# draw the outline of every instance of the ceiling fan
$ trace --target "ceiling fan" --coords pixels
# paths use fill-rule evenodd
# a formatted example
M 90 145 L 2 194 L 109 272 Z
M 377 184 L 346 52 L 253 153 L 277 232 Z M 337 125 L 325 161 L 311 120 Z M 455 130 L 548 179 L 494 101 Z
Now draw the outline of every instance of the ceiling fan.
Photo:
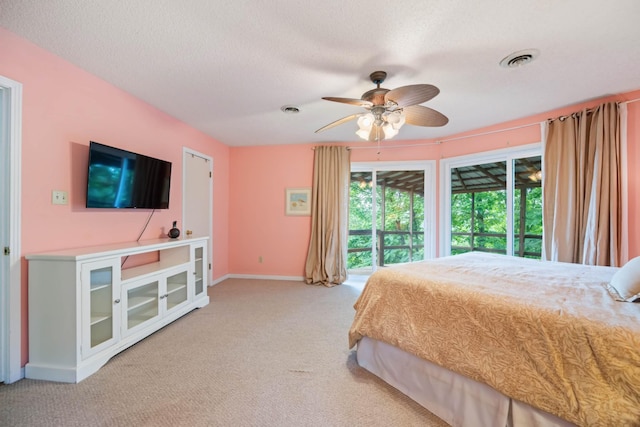
M 370 79 L 377 87 L 364 93 L 360 99 L 332 97 L 325 97 L 321 99 L 363 107 L 368 111 L 350 115 L 333 122 L 315 131 L 317 133 L 356 119 L 359 128 L 356 134 L 363 139 L 370 141 L 378 141 L 382 139 L 389 139 L 398 134 L 399 129 L 406 123 L 411 125 L 431 127 L 445 126 L 448 122 L 448 118 L 436 110 L 420 105 L 438 95 L 439 89 L 433 85 L 425 84 L 420 84 L 404 86 L 391 90 L 379 87 L 388 75 L 383 71 L 376 71 L 370 74 Z

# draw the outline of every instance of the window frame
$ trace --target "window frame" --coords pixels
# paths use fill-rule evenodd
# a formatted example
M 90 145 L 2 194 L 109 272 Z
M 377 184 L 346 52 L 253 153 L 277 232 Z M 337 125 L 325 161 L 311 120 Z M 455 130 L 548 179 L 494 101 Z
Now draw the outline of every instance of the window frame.
M 438 230 L 436 223 L 436 191 L 437 187 L 436 182 L 436 160 L 418 160 L 416 161 L 375 161 L 351 162 L 350 172 L 372 172 L 372 179 L 375 186 L 377 171 L 409 170 L 418 170 L 424 172 L 424 234 L 423 238 L 424 250 L 424 260 L 436 257 L 436 234 Z M 375 220 L 377 212 L 376 207 L 376 192 L 373 191 L 373 220 L 372 235 L 373 241 L 375 241 Z M 375 244 L 372 249 L 372 263 L 374 272 L 377 270 L 376 259 L 377 254 Z
M 507 185 L 506 189 L 507 207 L 507 255 L 513 256 L 514 252 L 514 202 L 513 198 L 514 194 L 513 161 L 520 158 L 543 156 L 542 142 L 538 142 L 521 146 L 475 153 L 440 160 L 440 227 L 439 250 L 440 256 L 451 256 L 451 172 L 454 168 L 506 161 Z M 544 172 L 544 161 L 542 161 L 542 169 Z

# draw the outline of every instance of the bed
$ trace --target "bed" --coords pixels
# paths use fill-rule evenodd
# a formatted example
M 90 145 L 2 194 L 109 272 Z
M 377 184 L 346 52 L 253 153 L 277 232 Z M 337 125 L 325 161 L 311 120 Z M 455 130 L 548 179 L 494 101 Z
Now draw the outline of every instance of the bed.
M 380 269 L 371 275 L 355 305 L 356 314 L 349 332 L 349 347 L 357 346 L 358 363 L 412 398 L 453 426 L 640 426 L 640 303 L 623 302 L 610 283 L 620 269 L 614 268 L 539 261 L 501 255 L 474 252 Z

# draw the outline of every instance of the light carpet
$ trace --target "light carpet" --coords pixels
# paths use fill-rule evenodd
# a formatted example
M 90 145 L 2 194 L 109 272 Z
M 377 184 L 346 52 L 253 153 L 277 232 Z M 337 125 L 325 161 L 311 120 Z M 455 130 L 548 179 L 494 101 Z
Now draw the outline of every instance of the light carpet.
M 330 288 L 312 286 L 290 281 L 243 279 L 228 279 L 209 289 L 211 304 L 190 313 L 116 356 L 96 373 L 78 384 L 66 384 L 24 379 L 10 385 L 0 385 L 0 425 L 5 426 L 423 426 L 444 427 L 445 423 L 404 395 L 357 365 L 355 351 L 348 349 L 347 333 L 354 316 L 353 305 L 360 292 L 359 286 L 342 285 Z

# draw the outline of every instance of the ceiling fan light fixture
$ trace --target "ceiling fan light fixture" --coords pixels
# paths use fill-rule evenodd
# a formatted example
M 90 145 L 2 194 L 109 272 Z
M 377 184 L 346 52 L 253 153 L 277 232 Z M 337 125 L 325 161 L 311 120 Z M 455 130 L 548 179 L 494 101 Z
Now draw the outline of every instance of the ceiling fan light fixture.
M 400 110 L 399 110 L 387 114 L 386 118 L 386 122 L 390 124 L 393 128 L 393 129 L 398 130 L 405 124 L 406 118 L 404 113 Z
M 374 115 L 370 113 L 366 113 L 359 117 L 357 123 L 360 129 L 366 130 L 370 131 L 375 119 Z
M 382 126 L 382 128 L 385 136 L 384 139 L 390 139 L 397 135 L 399 133 L 399 129 L 394 128 L 392 124 L 388 123 L 387 123 Z
M 536 182 L 541 181 L 542 177 L 542 171 L 539 170 L 529 175 L 528 177 L 531 181 Z
M 370 113 L 361 115 L 358 119 L 357 122 L 359 128 L 356 133 L 361 139 L 368 140 L 375 120 L 374 114 Z
M 357 136 L 364 140 L 369 140 L 370 130 L 368 131 L 364 129 L 360 129 L 355 132 Z
M 361 98 L 323 97 L 322 99 L 366 108 L 367 113 L 349 115 L 333 122 L 317 130 L 316 133 L 356 119 L 359 128 L 355 133 L 361 138 L 368 141 L 378 141 L 392 138 L 398 134 L 400 129 L 407 121 L 406 113 L 410 116 L 409 124 L 415 126 L 444 126 L 449 122 L 448 118 L 436 110 L 420 105 L 436 96 L 441 91 L 436 87 L 429 84 L 417 84 L 398 87 L 391 90 L 379 87 L 386 77 L 386 72 L 376 71 L 370 75 L 370 79 L 377 87 L 364 93 Z

